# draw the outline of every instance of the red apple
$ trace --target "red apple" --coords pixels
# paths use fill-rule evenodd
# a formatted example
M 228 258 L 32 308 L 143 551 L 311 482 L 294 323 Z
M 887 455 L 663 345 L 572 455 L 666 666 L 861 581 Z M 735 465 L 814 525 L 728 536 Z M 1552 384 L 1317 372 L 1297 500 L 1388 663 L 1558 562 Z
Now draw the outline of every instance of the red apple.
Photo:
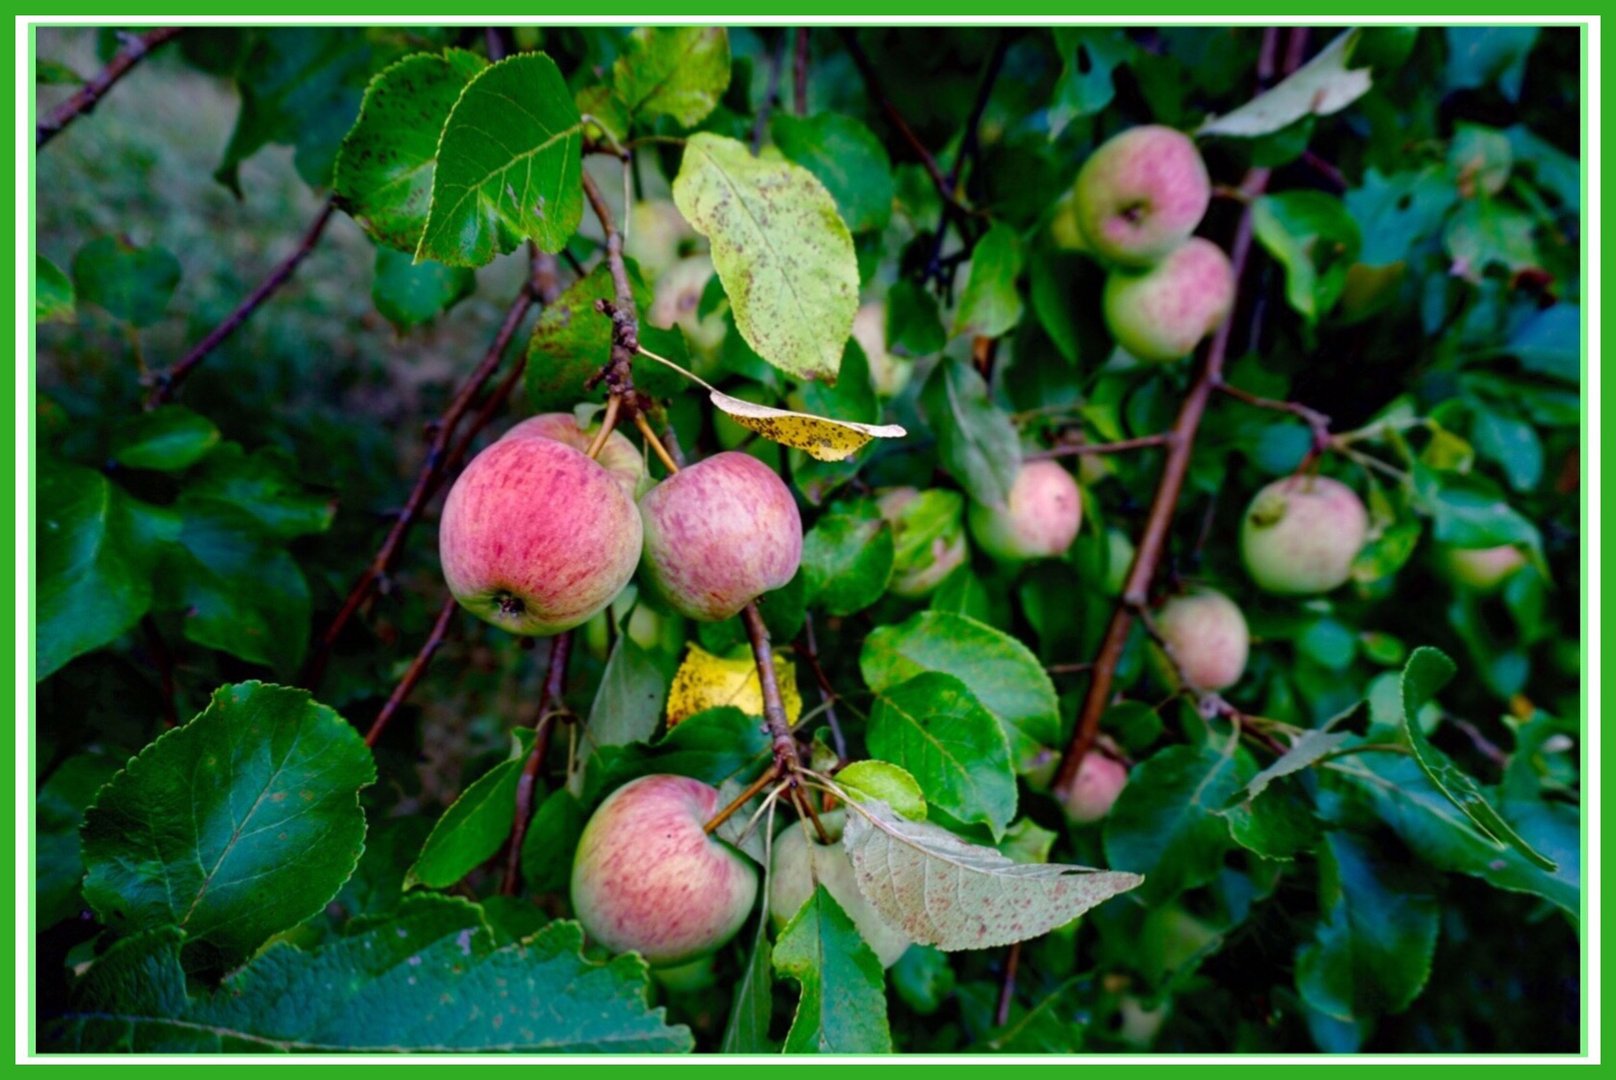
M 1207 211 L 1211 192 L 1210 177 L 1194 142 L 1181 132 L 1161 125 L 1147 125 L 1126 130 L 1098 147 L 1083 164 L 1075 184 L 1077 224 L 1091 251 L 1106 260 L 1123 266 L 1142 267 L 1155 263 L 1189 238 Z
M 1254 498 L 1244 516 L 1241 533 L 1242 558 L 1254 582 L 1265 591 L 1283 595 L 1312 595 L 1329 591 L 1348 581 L 1353 562 L 1367 539 L 1368 514 L 1357 494 L 1345 485 L 1328 477 L 1303 475 L 1285 478 L 1265 486 Z
M 979 547 L 995 558 L 1007 562 L 1056 557 L 1065 553 L 1075 539 L 1081 523 L 1082 503 L 1079 487 L 1070 473 L 1054 461 L 1040 460 L 1024 463 L 1015 479 L 1005 509 L 997 510 L 972 501 L 968 514 L 970 530 Z
M 1068 819 L 1074 823 L 1087 824 L 1099 821 L 1108 815 L 1128 780 L 1127 769 L 1123 764 L 1097 750 L 1092 750 L 1083 757 L 1069 790 L 1062 795 L 1062 805 Z
M 1156 615 L 1155 624 L 1179 668 L 1195 689 L 1210 691 L 1225 689 L 1238 681 L 1245 669 L 1249 651 L 1249 630 L 1240 608 L 1224 594 L 1210 589 L 1200 589 L 1168 600 Z
M 535 415 L 520 422 L 508 430 L 501 439 L 533 437 L 550 438 L 582 452 L 587 452 L 597 432 L 581 429 L 572 413 L 556 412 Z M 614 430 L 595 460 L 624 483 L 632 496 L 646 474 L 641 453 L 620 431 Z
M 1143 271 L 1114 270 L 1108 275 L 1103 296 L 1104 318 L 1116 342 L 1137 359 L 1154 362 L 1165 362 L 1184 358 L 1228 316 L 1233 301 L 1235 284 L 1229 259 L 1217 245 L 1197 237 L 1186 241 L 1157 264 Z

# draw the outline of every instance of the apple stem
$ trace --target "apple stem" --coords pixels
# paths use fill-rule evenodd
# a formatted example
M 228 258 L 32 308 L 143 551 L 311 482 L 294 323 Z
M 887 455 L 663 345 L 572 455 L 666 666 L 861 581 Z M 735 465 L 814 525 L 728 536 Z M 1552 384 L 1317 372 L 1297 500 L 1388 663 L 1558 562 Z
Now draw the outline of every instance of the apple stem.
M 670 475 L 679 471 L 679 466 L 666 447 L 653 430 L 643 413 L 636 410 L 634 414 L 634 423 L 645 439 L 648 446 L 652 449 L 668 471 Z
M 587 456 L 596 460 L 604 448 L 617 423 L 622 401 L 621 396 L 613 392 L 608 398 L 600 430 L 588 447 Z
M 759 794 L 772 782 L 779 778 L 778 766 L 772 764 L 759 777 L 728 804 L 717 812 L 703 827 L 704 833 L 711 835 L 748 802 Z

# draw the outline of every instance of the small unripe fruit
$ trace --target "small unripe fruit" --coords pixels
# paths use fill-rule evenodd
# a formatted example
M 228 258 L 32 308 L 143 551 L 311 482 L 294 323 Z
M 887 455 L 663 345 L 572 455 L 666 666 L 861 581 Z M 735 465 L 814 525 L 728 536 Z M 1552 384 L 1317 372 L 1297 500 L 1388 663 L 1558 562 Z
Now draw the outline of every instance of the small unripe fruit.
M 644 523 L 644 565 L 646 578 L 677 611 L 691 618 L 710 621 L 728 618 L 760 595 L 788 584 L 799 567 L 802 550 L 801 518 L 790 490 L 771 469 L 747 454 L 732 451 L 717 454 L 668 477 L 641 498 L 639 506 Z
M 1234 278 L 1228 258 L 1214 243 L 1193 237 L 1152 267 L 1143 271 L 1114 270 L 1108 275 L 1103 296 L 1104 317 L 1115 341 L 1137 359 L 1154 362 L 1167 362 L 1185 357 L 1228 316 L 1234 297 Z
M 1342 483 L 1324 476 L 1293 476 L 1270 483 L 1255 496 L 1244 515 L 1241 534 L 1242 558 L 1254 582 L 1265 591 L 1282 595 L 1311 595 L 1330 591 L 1348 580 L 1353 562 L 1365 543 L 1368 527 L 1367 511 L 1356 493 Z
M 1075 480 L 1063 467 L 1052 461 L 1041 460 L 1024 463 L 1015 479 L 1004 510 L 995 510 L 973 501 L 967 514 L 970 531 L 978 546 L 995 558 L 1007 562 L 1060 556 L 1071 546 L 1081 525 L 1082 509 L 1081 493 Z
M 903 931 L 888 924 L 858 889 L 851 859 L 839 842 L 823 846 L 805 830 L 800 820 L 783 830 L 773 841 L 772 867 L 769 883 L 769 907 L 776 929 L 782 929 L 812 895 L 816 885 L 823 885 L 856 926 L 857 930 L 885 967 L 891 967 L 913 942 Z M 833 841 L 839 841 L 844 822 L 842 811 L 821 815 L 821 819 Z
M 594 439 L 594 433 L 580 429 L 573 414 L 557 412 L 532 416 L 511 427 L 500 439 L 536 437 L 551 439 L 586 453 Z M 596 459 L 606 470 L 621 481 L 632 496 L 645 473 L 643 459 L 638 449 L 619 431 L 613 430 Z
M 1457 584 L 1485 594 L 1494 591 L 1526 563 L 1526 558 L 1519 548 L 1509 545 L 1488 548 L 1446 548 L 1441 553 L 1440 558 L 1451 580 Z
M 1096 750 L 1092 750 L 1083 757 L 1069 790 L 1062 795 L 1062 805 L 1068 820 L 1078 824 L 1087 824 L 1099 821 L 1108 815 L 1128 780 L 1127 769 L 1123 764 Z
M 1181 132 L 1161 125 L 1146 125 L 1125 131 L 1098 147 L 1083 164 L 1075 184 L 1078 226 L 1093 253 L 1122 266 L 1142 267 L 1152 264 L 1186 241 L 1201 221 L 1210 203 L 1211 187 L 1206 167 L 1192 140 Z
M 955 492 L 942 488 L 921 493 L 909 486 L 885 491 L 877 500 L 877 509 L 892 528 L 896 555 L 888 592 L 905 599 L 919 599 L 928 595 L 955 569 L 965 561 L 967 553 L 963 521 L 963 499 Z
M 860 307 L 854 317 L 851 335 L 858 343 L 866 358 L 873 387 L 878 396 L 889 398 L 897 396 L 909 382 L 914 366 L 913 360 L 891 354 L 886 347 L 886 309 L 884 303 L 872 302 Z
M 630 782 L 605 799 L 584 828 L 575 856 L 570 892 L 575 913 L 590 937 L 615 953 L 635 951 L 656 967 L 675 967 L 712 953 L 736 935 L 751 909 L 757 894 L 757 872 L 748 859 L 702 829 L 720 805 L 717 789 L 691 778 L 655 774 Z
M 651 325 L 664 329 L 679 326 L 692 347 L 703 353 L 713 352 L 722 343 L 726 330 L 722 315 L 716 311 L 703 318 L 698 317 L 700 302 L 713 271 L 711 259 L 705 255 L 686 257 L 674 263 L 657 281 L 653 302 L 646 316 Z
M 549 437 L 502 438 L 478 454 L 458 477 L 445 502 L 439 530 L 440 557 L 448 588 L 460 604 L 490 623 L 517 634 L 549 635 L 580 625 L 605 607 L 632 578 L 642 547 L 642 522 L 625 479 L 576 449 Z
M 1238 682 L 1245 669 L 1249 651 L 1249 630 L 1240 608 L 1224 594 L 1210 589 L 1201 589 L 1169 600 L 1156 615 L 1155 624 L 1178 667 L 1194 688 L 1209 691 L 1224 689 Z

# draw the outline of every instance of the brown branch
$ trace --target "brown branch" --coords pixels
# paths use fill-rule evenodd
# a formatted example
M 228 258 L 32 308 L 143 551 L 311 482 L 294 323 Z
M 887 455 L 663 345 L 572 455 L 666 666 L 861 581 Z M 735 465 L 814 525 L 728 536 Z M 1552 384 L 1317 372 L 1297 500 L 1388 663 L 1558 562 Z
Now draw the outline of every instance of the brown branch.
M 1091 680 L 1053 786 L 1055 792 L 1064 793 L 1074 781 L 1082 761 L 1097 739 L 1101 717 L 1109 704 L 1115 671 L 1130 633 L 1136 613 L 1143 608 L 1163 551 L 1193 450 L 1195 437 L 1214 387 L 1222 381 L 1222 371 L 1234 322 L 1231 316 L 1217 328 L 1193 384 L 1184 399 L 1169 435 L 1168 450 L 1157 489 L 1126 581 L 1121 601 L 1115 608 L 1095 658 Z M 1252 243 L 1252 218 L 1249 206 L 1242 211 L 1230 250 L 1231 273 L 1237 284 L 1242 280 Z M 1270 172 L 1265 169 L 1252 169 L 1241 184 L 1242 189 L 1257 194 L 1265 188 Z M 1278 39 L 1278 28 L 1267 28 L 1261 55 L 1270 63 Z
M 919 139 L 900 112 L 883 91 L 879 74 L 858 39 L 857 30 L 841 27 L 840 31 L 849 53 L 866 85 L 868 96 L 874 99 L 889 122 L 919 160 L 945 204 L 958 213 L 969 214 L 968 209 L 959 202 L 947 177 L 932 154 Z
M 609 361 L 590 381 L 590 386 L 604 380 L 611 395 L 626 398 L 629 405 L 639 408 L 632 381 L 632 362 L 639 349 L 637 311 L 623 253 L 623 238 L 598 187 L 585 171 L 581 176 L 584 192 L 605 234 L 606 257 L 614 285 L 614 301 L 597 300 L 596 308 L 610 319 L 614 330 Z
M 534 744 L 518 780 L 512 830 L 507 847 L 505 868 L 499 891 L 502 895 L 515 896 L 521 883 L 521 852 L 534 810 L 533 801 L 539 775 L 548 752 L 555 724 L 559 718 L 566 715 L 565 707 L 561 705 L 573 634 L 567 631 L 553 637 L 546 674 L 534 721 Z
M 1022 946 L 1022 942 L 1016 941 L 1009 946 L 1004 967 L 1000 992 L 995 1013 L 995 1026 L 1001 1028 L 1008 1024 L 1011 1004 L 1013 1000 L 1015 986 Z
M 36 125 L 36 150 L 44 146 L 78 117 L 92 112 L 103 97 L 137 64 L 152 51 L 181 33 L 184 27 L 160 27 L 141 34 L 122 34 L 122 46 L 105 67 L 68 98 L 52 109 Z
M 755 115 L 751 136 L 751 151 L 754 158 L 759 154 L 772 111 L 780 99 L 780 87 L 785 50 L 789 31 L 782 30 L 775 48 L 770 52 L 767 84 L 763 100 Z
M 329 223 L 335 208 L 334 202 L 328 199 L 305 231 L 296 249 L 290 254 L 222 321 L 173 366 L 152 376 L 152 384 L 145 402 L 146 409 L 152 409 L 172 399 L 180 386 L 196 367 L 218 346 L 233 334 L 255 310 L 288 281 L 300 263 L 311 254 Z
M 1330 417 L 1300 402 L 1259 397 L 1220 379 L 1214 385 L 1215 390 L 1253 407 L 1275 411 L 1285 412 L 1295 416 L 1310 428 L 1313 436 L 1313 452 L 1317 453 L 1328 449 L 1332 444 Z
M 433 657 L 445 639 L 459 603 L 450 595 L 440 609 L 427 639 L 373 722 L 365 737 L 367 747 L 374 747 L 394 716 L 424 675 Z
M 1024 460 L 1054 459 L 1067 456 L 1101 455 L 1169 445 L 1173 437 L 1171 432 L 1165 432 L 1107 443 L 1071 443 L 1025 454 Z
M 794 111 L 799 116 L 806 116 L 808 111 L 808 82 L 810 37 L 811 31 L 809 27 L 800 27 L 795 30 L 794 80 Z
M 826 720 L 830 730 L 834 747 L 839 761 L 844 764 L 849 760 L 845 740 L 833 705 L 839 696 L 832 686 L 820 662 L 815 632 L 811 614 L 804 610 L 804 655 L 816 680 Z
M 767 628 L 754 602 L 746 604 L 740 614 L 747 633 L 758 671 L 764 706 L 764 719 L 771 738 L 774 756 L 784 776 L 794 776 L 802 765 L 791 726 L 786 714 L 773 663 L 773 652 Z

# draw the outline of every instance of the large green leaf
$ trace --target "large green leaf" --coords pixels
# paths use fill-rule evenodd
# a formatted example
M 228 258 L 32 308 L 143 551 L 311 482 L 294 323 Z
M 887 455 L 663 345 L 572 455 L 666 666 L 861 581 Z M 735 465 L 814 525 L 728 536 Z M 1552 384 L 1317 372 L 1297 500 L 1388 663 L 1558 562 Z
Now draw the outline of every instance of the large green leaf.
M 45 1043 L 54 1050 L 188 1053 L 349 1051 L 400 1052 L 488 1051 L 632 1053 L 686 1051 L 693 1047 L 688 1029 L 666 1025 L 662 1010 L 648 1008 L 648 972 L 639 957 L 625 954 L 602 964 L 582 956 L 583 934 L 574 922 L 553 922 L 525 940 L 499 947 L 480 908 L 461 899 L 420 897 L 409 899 L 393 917 L 369 920 L 314 952 L 279 943 L 232 976 L 212 995 L 192 995 L 180 959 L 181 935 L 169 928 L 119 942 L 95 963 L 76 988 L 68 1013 L 45 1021 Z
M 162 318 L 181 277 L 181 267 L 177 258 L 165 248 L 158 246 L 138 247 L 121 237 L 104 236 L 88 242 L 75 255 L 72 268 L 74 287 L 79 300 L 98 305 L 117 318 L 137 327 L 149 326 Z
M 1357 223 L 1340 200 L 1318 191 L 1291 191 L 1258 197 L 1251 208 L 1255 237 L 1285 269 L 1287 301 L 1310 323 L 1316 322 L 1334 307 L 1345 289 L 1348 268 L 1355 262 L 1362 243 Z
M 525 761 L 524 740 L 516 740 L 516 752 L 508 759 L 500 762 L 468 786 L 439 818 L 404 880 L 404 887 L 450 888 L 497 852 L 510 833 L 515 813 L 516 787 Z
M 691 225 L 710 241 L 715 269 L 730 300 L 737 328 L 748 344 L 768 362 L 799 378 L 835 381 L 858 304 L 859 272 L 851 238 L 830 194 L 813 174 L 770 151 L 755 158 L 742 142 L 705 132 L 690 137 L 672 190 L 676 206 Z
M 441 54 L 419 54 L 406 57 L 376 75 L 366 89 L 357 120 L 344 139 L 334 165 L 334 192 L 342 204 L 374 239 L 402 251 L 414 254 L 427 220 L 440 135 L 447 118 L 468 82 L 487 65 L 483 59 L 463 49 L 450 49 Z
M 254 682 L 221 687 L 203 713 L 150 744 L 104 787 L 86 815 L 83 831 L 84 896 L 104 924 L 126 933 L 175 925 L 183 931 L 189 955 L 202 965 L 228 967 L 250 956 L 266 939 L 320 911 L 352 873 L 362 849 L 365 826 L 357 791 L 375 780 L 374 762 L 355 729 L 334 711 L 313 701 L 306 691 Z
M 716 784 L 761 761 L 769 746 L 769 737 L 758 719 L 731 705 L 707 709 L 686 718 L 652 742 L 600 748 L 591 768 L 587 792 L 602 794 L 640 776 L 656 773 L 672 773 Z
M 984 823 L 997 840 L 1014 817 L 1017 803 L 1016 783 L 1004 730 L 994 716 L 978 702 L 960 678 L 932 670 L 880 691 L 870 717 L 866 737 L 871 755 L 905 768 L 919 783 L 928 801 L 963 823 Z
M 377 311 L 401 332 L 429 322 L 475 291 L 475 272 L 468 268 L 447 266 L 432 260 L 415 261 L 407 254 L 389 247 L 378 246 L 371 296 Z
M 582 131 L 578 111 L 552 59 L 541 53 L 522 53 L 483 69 L 467 84 L 444 125 L 438 147 L 428 215 L 415 254 L 453 266 L 481 266 L 530 238 L 544 251 L 559 251 L 574 234 L 582 215 L 581 160 Z
M 731 1009 L 725 1025 L 720 1048 L 723 1053 L 769 1053 L 777 1049 L 769 1038 L 769 1029 L 773 1013 L 772 951 L 765 928 L 768 920 L 759 920 L 758 933 L 745 967 L 736 985 Z M 762 892 L 766 897 L 769 893 L 766 883 Z
M 975 500 L 989 507 L 1004 508 L 1021 464 L 1019 438 L 1008 414 L 994 403 L 980 374 L 968 364 L 950 356 L 939 361 L 921 390 L 919 404 L 937 440 L 939 457 L 943 466 Z
M 977 243 L 972 251 L 968 277 L 956 311 L 953 332 L 958 335 L 997 337 L 1008 333 L 1020 320 L 1024 306 L 1016 283 L 1023 263 L 1019 236 L 1012 227 L 996 223 Z
M 804 538 L 802 564 L 808 601 L 837 616 L 847 616 L 865 608 L 879 599 L 886 589 L 893 570 L 894 546 L 892 531 L 882 519 L 845 514 L 826 514 L 818 520 Z
M 863 941 L 856 926 L 824 886 L 819 885 L 781 933 L 771 960 L 776 971 L 799 982 L 802 993 L 783 1047 L 787 1053 L 875 1054 L 892 1052 L 893 1046 L 887 1018 L 883 967 L 872 949 Z
M 112 460 L 123 467 L 164 471 L 180 471 L 192 466 L 209 454 L 220 442 L 220 431 L 211 421 L 183 406 L 170 404 L 120 421 L 113 429 L 110 452 Z
M 770 126 L 775 141 L 787 158 L 812 172 L 831 193 L 849 229 L 854 233 L 884 229 L 890 218 L 894 193 L 890 160 L 884 146 L 867 127 L 853 118 L 833 113 L 820 113 L 810 118 L 777 112 Z
M 727 30 L 720 26 L 637 27 L 629 36 L 622 53 L 613 64 L 613 88 L 630 113 L 670 116 L 688 128 L 703 120 L 721 100 L 730 83 L 731 65 Z M 615 131 L 617 137 L 626 137 L 627 131 Z
M 530 404 L 538 412 L 567 410 L 590 395 L 585 383 L 610 360 L 611 322 L 595 308 L 596 301 L 616 298 L 610 268 L 603 264 L 588 275 L 575 281 L 555 302 L 546 306 L 536 322 L 529 344 L 526 387 Z M 688 368 L 689 360 L 683 336 L 677 328 L 664 330 L 651 326 L 643 317 L 652 295 L 642 282 L 634 262 L 628 261 L 628 275 L 633 294 L 641 315 L 640 340 L 649 350 Z M 671 397 L 687 385 L 682 376 L 655 362 L 641 357 L 634 361 L 632 373 L 636 389 L 658 397 Z
M 189 498 L 209 498 L 229 503 L 252 517 L 267 536 L 282 541 L 327 531 L 333 522 L 336 506 L 333 498 L 307 489 L 298 478 L 298 465 L 288 454 L 276 447 L 263 447 L 248 454 L 238 443 L 226 442 L 209 455 L 201 468 L 187 480 L 186 493 Z
M 1104 848 L 1111 865 L 1146 875 L 1139 897 L 1150 904 L 1164 903 L 1184 890 L 1207 883 L 1217 875 L 1231 840 L 1228 826 L 1218 812 L 1246 780 L 1232 744 L 1226 747 L 1179 745 L 1161 751 L 1135 768 L 1104 825 Z
M 669 676 L 659 667 L 654 655 L 625 633 L 619 636 L 607 661 L 594 702 L 591 706 L 584 737 L 594 748 L 620 746 L 649 740 L 659 726 L 669 687 Z

